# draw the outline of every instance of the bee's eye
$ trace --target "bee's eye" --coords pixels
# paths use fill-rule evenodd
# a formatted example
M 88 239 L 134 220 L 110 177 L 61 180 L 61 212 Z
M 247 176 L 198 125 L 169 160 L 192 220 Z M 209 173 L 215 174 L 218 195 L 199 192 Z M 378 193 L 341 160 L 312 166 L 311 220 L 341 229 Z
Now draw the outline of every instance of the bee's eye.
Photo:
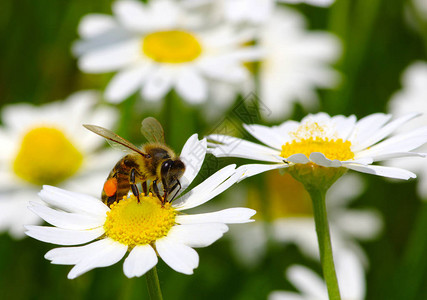
M 161 171 L 162 174 L 167 174 L 172 166 L 173 162 L 172 160 L 168 160 L 166 161 L 162 164 Z

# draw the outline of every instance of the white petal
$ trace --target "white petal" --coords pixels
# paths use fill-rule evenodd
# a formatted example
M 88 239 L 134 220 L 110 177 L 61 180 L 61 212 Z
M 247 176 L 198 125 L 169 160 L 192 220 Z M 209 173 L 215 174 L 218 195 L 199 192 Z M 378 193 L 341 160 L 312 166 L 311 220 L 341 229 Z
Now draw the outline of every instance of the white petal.
M 195 70 L 187 68 L 181 72 L 176 84 L 176 90 L 179 95 L 184 99 L 193 104 L 201 103 L 207 100 L 208 93 L 208 89 L 206 80 L 199 74 Z
M 162 67 L 153 72 L 153 73 L 147 80 L 141 91 L 143 98 L 149 101 L 158 101 L 167 94 L 172 87 L 173 83 L 174 83 L 173 79 L 173 75 L 167 71 L 165 67 Z
M 250 222 L 254 221 L 250 219 L 254 214 L 255 216 L 256 211 L 248 208 L 231 208 L 209 213 L 198 214 L 192 215 L 178 215 L 176 218 L 176 222 L 179 224 L 189 224 L 212 223 L 210 222 L 217 223 L 233 224 Z
M 139 49 L 139 41 L 135 40 L 128 40 L 130 41 L 125 41 L 113 46 L 99 50 L 91 51 L 86 54 L 83 54 L 78 61 L 79 67 L 82 71 L 90 73 L 102 73 L 106 72 L 115 71 L 133 62 L 138 61 L 140 56 Z
M 103 226 L 105 221 L 105 217 L 97 217 L 90 215 L 73 213 L 69 213 L 52 209 L 52 208 L 39 204 L 40 203 L 31 202 L 28 208 L 47 222 L 52 225 L 64 229 L 79 230 L 83 230 L 92 229 L 98 227 Z
M 382 127 L 386 123 L 390 120 L 392 116 L 381 113 L 375 113 L 377 114 L 372 114 L 365 117 L 359 120 L 356 124 L 354 129 L 352 133 L 348 138 L 353 144 L 358 144 L 359 142 L 363 142 Z
M 127 28 L 131 30 L 142 31 L 147 28 L 147 20 L 150 16 L 144 4 L 140 2 L 136 1 L 118 1 L 113 3 L 112 9 L 114 13 L 117 17 L 120 23 L 124 25 Z
M 411 113 L 413 114 L 408 114 L 399 118 L 398 118 L 379 129 L 370 136 L 365 139 L 366 140 L 361 141 L 356 145 L 351 147 L 352 151 L 355 152 L 359 151 L 368 147 L 380 141 L 388 136 L 394 131 L 405 123 L 420 115 L 417 113 Z
M 291 266 L 287 271 L 287 276 L 290 281 L 304 294 L 310 298 L 317 299 L 328 299 L 328 296 L 325 284 L 320 278 L 319 276 L 309 269 L 305 267 L 299 266 Z
M 183 210 L 192 208 L 200 205 L 211 199 L 210 195 L 211 196 L 215 190 L 223 184 L 227 184 L 227 181 L 236 182 L 237 178 L 235 177 L 231 178 L 236 171 L 235 169 L 235 165 L 229 165 L 215 173 L 194 188 L 183 196 L 179 198 L 173 202 L 173 207 L 177 210 Z
M 291 163 L 298 164 L 305 164 L 310 162 L 310 161 L 305 154 L 299 153 L 291 155 L 287 159 L 286 157 L 286 161 L 293 162 Z
M 100 14 L 89 14 L 81 18 L 78 28 L 78 32 L 81 37 L 85 38 L 89 38 L 106 32 L 116 27 L 117 25 L 113 17 L 108 15 Z
M 264 146 L 250 142 L 237 138 L 232 137 L 224 135 L 213 134 L 208 136 L 207 139 L 219 143 L 217 144 L 209 143 L 209 152 L 218 157 L 238 157 L 264 161 L 271 162 L 283 162 L 278 157 L 280 151 Z
M 224 233 L 228 231 L 228 226 L 222 223 L 207 223 L 203 224 L 193 224 L 177 225 L 172 227 L 168 233 L 168 240 L 173 241 L 177 243 L 181 243 L 190 247 L 206 247 L 210 245 L 217 240 L 222 237 Z
M 371 165 L 365 166 L 367 165 L 349 164 L 343 164 L 343 167 L 345 167 L 359 172 L 377 175 L 391 178 L 402 179 L 416 178 L 415 174 L 409 171 L 403 169 L 383 166 Z
M 54 227 L 40 226 L 28 225 L 24 227 L 28 230 L 26 233 L 29 236 L 41 241 L 61 245 L 76 245 L 86 243 L 91 241 L 95 239 L 105 233 L 103 227 L 87 230 L 75 230 L 63 229 Z
M 340 291 L 342 299 L 365 299 L 365 286 L 364 271 L 361 262 L 358 260 L 356 255 L 349 251 L 345 250 L 339 250 L 341 251 L 336 253 L 336 268 Z
M 310 160 L 318 165 L 326 167 L 341 167 L 342 165 L 340 161 L 338 160 L 331 160 L 327 158 L 326 158 L 324 154 L 319 152 L 314 152 L 312 153 L 311 153 L 309 158 Z
M 110 82 L 107 87 L 105 93 L 106 100 L 112 103 L 117 103 L 122 101 L 132 94 L 141 87 L 144 80 L 149 73 L 150 69 L 150 65 L 147 63 L 140 63 L 123 70 L 116 74 Z
M 248 164 L 240 166 L 238 170 L 243 170 L 241 178 L 238 180 L 239 182 L 249 177 L 268 171 L 276 169 L 287 168 L 288 164 L 284 163 L 282 164 L 273 164 L 275 165 L 269 164 Z
M 249 125 L 243 124 L 244 128 L 253 136 L 260 141 L 269 146 L 276 149 L 281 149 L 282 147 L 286 142 L 284 139 L 284 137 L 276 133 L 276 131 L 270 127 L 259 125 L 253 124 L 255 125 Z
M 149 245 L 144 245 L 140 246 L 135 246 L 125 260 L 123 267 L 124 273 L 128 278 L 139 277 L 143 275 L 148 271 L 154 267 L 158 263 L 157 255 L 153 248 Z
M 307 298 L 301 295 L 294 293 L 290 292 L 278 291 L 274 291 L 270 293 L 268 297 L 268 300 L 307 300 Z M 317 299 L 315 300 L 319 300 L 321 299 Z
M 68 274 L 68 279 L 73 279 L 90 270 L 100 267 L 104 267 L 112 265 L 116 263 L 121 260 L 126 253 L 128 246 L 117 242 L 110 239 L 104 239 L 97 242 L 93 243 L 87 246 L 95 245 L 93 244 L 98 243 L 104 244 L 102 248 L 97 245 L 96 248 L 100 251 L 89 251 L 90 249 L 87 250 L 89 255 L 83 257 L 82 260 L 77 263 Z
M 39 194 L 43 201 L 53 206 L 68 212 L 84 213 L 97 216 L 105 216 L 106 212 L 110 210 L 104 203 L 98 199 L 84 194 L 71 192 L 58 188 L 51 186 L 45 185 Z
M 183 148 L 180 155 L 180 159 L 185 163 L 186 169 L 180 181 L 182 186 L 180 193 L 186 189 L 192 182 L 199 172 L 204 161 L 206 153 L 207 148 L 207 144 L 206 139 L 199 140 L 197 134 L 194 134 L 188 139 Z
M 156 248 L 159 255 L 169 267 L 178 272 L 189 275 L 193 274 L 193 270 L 198 267 L 199 261 L 199 257 L 196 251 L 190 247 L 183 244 L 177 243 L 166 238 L 156 240 Z
M 374 211 L 366 210 L 359 210 L 353 209 L 346 211 L 338 212 L 334 213 L 334 221 L 336 226 L 346 234 L 355 238 L 363 240 L 368 240 L 376 237 L 380 232 L 382 228 L 382 223 L 380 214 Z

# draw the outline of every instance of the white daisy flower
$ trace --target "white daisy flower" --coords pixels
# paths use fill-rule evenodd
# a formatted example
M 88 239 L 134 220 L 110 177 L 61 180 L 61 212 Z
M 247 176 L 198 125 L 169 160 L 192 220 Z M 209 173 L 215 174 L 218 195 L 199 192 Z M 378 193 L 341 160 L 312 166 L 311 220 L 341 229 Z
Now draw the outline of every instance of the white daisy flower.
M 277 7 L 264 25 L 259 27 L 257 38 L 258 46 L 266 52 L 259 65 L 259 99 L 266 108 L 263 116 L 269 119 L 282 119 L 292 113 L 294 103 L 297 102 L 310 111 L 317 108 L 319 102 L 315 88 L 334 88 L 339 81 L 340 76 L 331 66 L 340 56 L 341 49 L 339 39 L 330 33 L 319 31 L 307 31 L 305 21 L 302 15 L 295 11 L 284 7 Z M 251 77 L 249 78 L 245 92 L 253 90 L 255 85 Z
M 399 116 L 415 112 L 422 113 L 422 116 L 418 118 L 409 124 L 397 130 L 399 133 L 409 130 L 414 130 L 419 127 L 423 126 L 427 126 L 427 103 L 426 99 L 427 91 L 427 63 L 419 61 L 414 63 L 407 68 L 403 74 L 402 81 L 403 89 L 393 95 L 389 104 L 389 110 L 391 114 Z M 400 168 L 405 168 L 418 174 L 418 193 L 422 198 L 427 200 L 427 161 L 422 161 L 412 158 L 406 158 L 387 162 L 387 165 Z M 427 152 L 427 146 L 425 145 L 416 150 L 422 152 Z
M 67 278 L 72 279 L 94 268 L 109 266 L 116 263 L 124 257 L 126 252 L 130 252 L 123 264 L 124 274 L 128 277 L 142 276 L 157 264 L 159 256 L 175 271 L 185 274 L 192 274 L 199 262 L 198 254 L 193 248 L 208 246 L 220 238 L 228 229 L 226 224 L 251 222 L 250 217 L 255 214 L 254 210 L 243 208 L 234 208 L 203 214 L 187 214 L 182 211 L 199 206 L 213 198 L 231 186 L 241 177 L 242 173 L 236 172 L 235 165 L 228 165 L 171 203 L 167 202 L 163 206 L 155 195 L 140 196 L 140 203 L 133 194 L 108 207 L 98 199 L 82 194 L 74 193 L 45 185 L 40 194 L 41 199 L 52 208 L 36 203 L 32 203 L 30 209 L 53 226 L 26 226 L 28 235 L 44 242 L 68 246 L 86 244 L 82 246 L 57 248 L 48 252 L 44 257 L 54 264 L 74 265 Z M 183 176 L 187 184 L 184 189 L 191 183 L 200 169 L 206 149 L 206 140 L 198 140 L 194 134 L 186 143 L 180 156 L 186 163 L 193 161 L 194 168 L 187 168 Z M 194 160 L 194 152 L 204 150 L 202 160 Z
M 243 199 L 241 205 L 256 209 L 257 213 L 255 217 L 256 222 L 240 227 L 233 228 L 230 232 L 233 247 L 236 253 L 236 257 L 246 265 L 251 266 L 256 265 L 264 255 L 266 251 L 267 242 L 266 227 L 270 233 L 272 239 L 278 242 L 295 244 L 304 254 L 314 259 L 319 259 L 319 251 L 310 197 L 302 184 L 294 179 L 288 174 L 281 175 L 276 172 L 270 172 L 266 175 L 266 195 L 261 197 L 258 192 L 250 187 L 238 198 Z M 378 213 L 370 209 L 354 209 L 347 206 L 363 193 L 364 189 L 364 184 L 361 178 L 355 174 L 350 174 L 339 179 L 328 191 L 327 197 L 328 201 L 328 216 L 334 250 L 351 248 L 367 266 L 367 258 L 357 241 L 366 241 L 377 237 L 382 227 L 381 217 Z M 265 197 L 270 200 L 265 202 Z
M 208 137 L 212 142 L 209 151 L 217 157 L 240 157 L 268 162 L 272 164 L 254 164 L 246 165 L 246 172 L 242 179 L 269 170 L 285 168 L 293 172 L 293 176 L 298 176 L 298 172 L 305 177 L 314 175 L 319 170 L 330 171 L 332 176 L 341 170 L 351 169 L 359 172 L 400 179 L 416 178 L 415 174 L 407 170 L 399 168 L 373 165 L 374 162 L 403 157 L 425 156 L 423 154 L 410 151 L 419 147 L 427 142 L 427 126 L 389 137 L 394 132 L 401 126 L 420 115 L 416 113 L 408 114 L 391 121 L 392 115 L 378 113 L 367 116 L 358 121 L 354 115 L 347 117 L 340 115 L 331 117 L 324 112 L 304 117 L 301 122 L 287 121 L 278 126 L 244 125 L 245 129 L 254 137 L 266 145 L 266 146 L 229 136 L 213 134 Z
M 272 292 L 267 299 L 271 300 L 310 300 L 314 299 L 319 300 L 329 300 L 327 289 L 325 284 L 319 275 L 306 267 L 296 265 L 290 267 L 286 273 L 288 279 L 300 292 L 300 294 L 294 292 L 276 291 Z M 336 265 L 338 281 L 340 289 L 341 297 L 343 299 L 361 300 L 365 298 L 366 290 L 366 284 L 364 272 L 362 267 L 356 256 L 351 251 L 343 250 L 336 254 Z
M 77 43 L 74 50 L 79 57 L 78 63 L 81 70 L 90 73 L 118 72 L 113 78 L 106 89 L 105 96 L 111 102 L 118 103 L 139 90 L 143 98 L 150 101 L 161 100 L 172 88 L 184 99 L 191 103 L 200 103 L 206 101 L 211 91 L 211 82 L 220 82 L 230 84 L 238 84 L 246 78 L 249 71 L 244 67 L 242 62 L 258 59 L 261 54 L 257 48 L 243 45 L 253 37 L 246 33 L 238 34 L 229 24 L 209 28 L 204 14 L 191 13 L 176 2 L 168 0 L 149 1 L 146 5 L 138 1 L 125 0 L 114 2 L 113 7 L 114 16 L 91 14 L 84 17 L 79 26 L 79 32 L 82 40 Z
M 0 128 L 0 190 L 0 231 L 9 231 L 11 235 L 18 238 L 24 236 L 24 224 L 35 224 L 40 223 L 40 219 L 26 209 L 29 201 L 38 201 L 37 194 L 43 184 L 56 184 L 66 188 L 71 188 L 93 194 L 99 194 L 106 174 L 111 167 L 111 159 L 116 160 L 117 154 L 112 151 L 96 151 L 104 142 L 82 127 L 82 123 L 86 122 L 99 124 L 106 127 L 112 127 L 118 116 L 115 109 L 103 106 L 95 106 L 99 99 L 99 95 L 93 91 L 77 92 L 65 100 L 38 106 L 27 104 L 17 104 L 5 106 L 2 111 L 2 118 L 3 124 Z

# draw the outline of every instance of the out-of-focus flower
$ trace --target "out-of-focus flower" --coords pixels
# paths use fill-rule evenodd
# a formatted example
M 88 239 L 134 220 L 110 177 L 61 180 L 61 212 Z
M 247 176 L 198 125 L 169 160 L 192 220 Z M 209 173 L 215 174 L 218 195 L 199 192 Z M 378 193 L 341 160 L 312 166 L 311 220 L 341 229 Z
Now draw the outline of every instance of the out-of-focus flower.
M 283 119 L 292 113 L 294 103 L 299 103 L 307 109 L 312 109 L 318 106 L 318 99 L 315 88 L 331 88 L 337 85 L 340 75 L 330 66 L 340 57 L 340 44 L 338 39 L 330 33 L 319 31 L 307 31 L 303 16 L 295 11 L 282 7 L 277 7 L 268 19 L 266 23 L 259 27 L 257 38 L 258 46 L 263 49 L 265 53 L 264 57 L 259 63 L 257 69 L 259 73 L 259 99 L 268 109 L 269 114 L 264 117 L 271 119 Z M 255 90 L 255 82 L 250 77 L 246 89 Z
M 236 253 L 236 257 L 246 265 L 251 266 L 256 265 L 263 256 L 266 250 L 268 233 L 276 241 L 286 243 L 294 243 L 306 255 L 315 259 L 319 259 L 319 253 L 310 197 L 302 184 L 294 179 L 288 174 L 281 175 L 277 172 L 270 172 L 266 175 L 266 196 L 262 197 L 256 188 L 249 187 L 240 198 L 248 201 L 235 203 L 236 204 L 251 207 L 257 211 L 255 218 L 256 222 L 239 227 L 233 228 L 230 232 L 233 247 Z M 346 248 L 352 249 L 366 265 L 367 261 L 362 248 L 357 244 L 356 240 L 366 241 L 375 238 L 381 230 L 382 224 L 380 215 L 373 210 L 348 208 L 350 203 L 364 191 L 364 185 L 360 177 L 354 174 L 350 174 L 339 179 L 328 192 L 327 199 L 328 216 L 334 250 Z
M 286 272 L 286 276 L 291 283 L 300 291 L 300 294 L 294 292 L 276 291 L 272 292 L 267 299 L 272 300 L 325 300 L 329 299 L 327 290 L 325 284 L 319 275 L 313 271 L 303 266 L 291 266 Z M 343 250 L 335 254 L 336 270 L 341 297 L 343 299 L 361 300 L 364 299 L 366 291 L 366 283 L 363 268 L 355 255 L 351 251 Z
M 112 127 L 118 117 L 115 109 L 104 106 L 96 106 L 99 96 L 95 91 L 77 92 L 65 100 L 38 106 L 27 104 L 15 104 L 4 107 L 2 111 L 2 118 L 3 124 L 0 129 L 0 230 L 4 231 L 8 230 L 14 237 L 24 237 L 24 224 L 34 224 L 42 221 L 27 210 L 28 201 L 38 201 L 37 193 L 43 184 L 54 184 L 95 195 L 101 193 L 102 185 L 113 163 L 119 157 L 116 151 L 96 151 L 101 145 L 103 141 L 83 128 L 82 123 L 89 123 L 98 124 L 105 127 Z
M 239 84 L 248 77 L 249 71 L 244 67 L 243 62 L 259 59 L 261 52 L 254 47 L 245 43 L 253 37 L 247 32 L 237 32 L 229 23 L 212 27 L 204 15 L 186 10 L 184 5 L 168 0 L 151 1 L 146 4 L 137 1 L 126 0 L 114 2 L 113 7 L 114 16 L 91 14 L 84 17 L 80 22 L 79 31 L 82 40 L 76 43 L 74 49 L 79 58 L 79 66 L 81 70 L 90 73 L 118 72 L 109 83 L 105 93 L 106 98 L 111 102 L 120 102 L 139 90 L 143 98 L 150 101 L 161 100 L 172 88 L 184 99 L 191 103 L 200 103 L 207 100 L 212 88 L 211 83 L 219 82 L 229 84 Z
M 412 0 L 416 9 L 420 12 L 421 17 L 427 22 L 427 1 L 423 0 Z
M 75 247 L 55 248 L 44 256 L 55 264 L 74 265 L 67 278 L 72 279 L 94 268 L 110 266 L 123 258 L 127 251 L 130 252 L 123 265 L 124 274 L 128 277 L 141 276 L 157 264 L 159 255 L 174 271 L 191 275 L 199 262 L 199 256 L 193 248 L 208 246 L 220 238 L 229 229 L 226 224 L 251 222 L 250 217 L 255 214 L 255 210 L 244 208 L 232 208 L 210 213 L 196 214 L 186 214 L 181 211 L 200 206 L 232 186 L 241 177 L 241 172 L 236 170 L 234 165 L 229 165 L 214 174 L 182 196 L 180 196 L 172 203 L 166 202 L 163 206 L 159 199 L 151 194 L 140 197 L 139 203 L 134 195 L 130 195 L 108 207 L 98 199 L 82 194 L 74 193 L 48 186 L 44 187 L 40 194 L 43 201 L 49 204 L 52 208 L 36 203 L 31 205 L 30 209 L 55 227 L 39 226 L 27 226 L 27 235 L 45 242 L 62 245 L 87 245 Z M 181 154 L 182 159 L 189 161 L 194 158 L 194 150 L 203 148 L 206 153 L 206 140 L 199 141 L 194 134 L 187 142 Z M 186 170 L 184 176 L 188 187 L 199 171 L 203 160 L 197 164 L 196 172 Z
M 310 5 L 322 7 L 327 7 L 331 5 L 331 4 L 335 2 L 335 0 L 278 0 L 278 2 L 286 3 L 291 4 L 305 3 Z
M 416 113 L 408 114 L 391 121 L 392 115 L 378 113 L 367 116 L 358 121 L 354 115 L 347 117 L 340 115 L 331 117 L 324 112 L 304 117 L 301 122 L 287 121 L 278 126 L 244 125 L 245 129 L 257 139 L 268 146 L 265 146 L 230 136 L 215 134 L 208 136 L 211 141 L 209 151 L 217 157 L 239 157 L 268 162 L 274 164 L 256 164 L 246 165 L 247 170 L 243 178 L 251 176 L 270 170 L 286 168 L 293 176 L 311 178 L 318 181 L 317 172 L 330 172 L 332 176 L 341 170 L 351 169 L 359 172 L 400 179 L 407 179 L 417 177 L 414 173 L 404 169 L 374 165 L 373 162 L 404 157 L 424 156 L 423 154 L 410 151 L 424 145 L 427 141 L 427 126 L 419 128 L 389 137 L 394 132 L 400 127 L 420 115 Z
M 398 129 L 398 132 L 403 132 L 409 130 L 414 130 L 419 127 L 423 126 L 427 126 L 427 62 L 419 62 L 415 62 L 406 69 L 403 75 L 402 80 L 403 89 L 393 95 L 389 104 L 389 110 L 393 115 L 400 116 L 410 113 L 417 112 L 423 115 L 412 122 Z M 387 162 L 387 165 L 395 167 L 407 169 L 419 174 L 418 193 L 422 198 L 427 200 L 427 161 L 422 161 L 412 158 L 406 158 Z M 427 153 L 427 146 L 425 145 L 417 149 L 417 151 Z

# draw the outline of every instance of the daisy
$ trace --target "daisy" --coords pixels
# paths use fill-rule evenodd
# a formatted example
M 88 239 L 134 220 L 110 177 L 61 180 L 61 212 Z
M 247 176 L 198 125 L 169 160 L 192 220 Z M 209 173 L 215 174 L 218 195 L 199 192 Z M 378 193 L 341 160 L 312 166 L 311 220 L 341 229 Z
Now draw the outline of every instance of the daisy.
M 88 73 L 117 72 L 106 88 L 105 95 L 108 101 L 118 103 L 139 90 L 144 99 L 151 101 L 161 100 L 172 88 L 184 99 L 191 103 L 200 103 L 206 101 L 211 91 L 211 82 L 219 82 L 234 85 L 243 81 L 249 74 L 242 62 L 257 59 L 262 54 L 254 47 L 244 45 L 253 37 L 246 33 L 237 33 L 235 29 L 227 24 L 211 27 L 204 15 L 188 11 L 181 5 L 174 1 L 166 0 L 151 1 L 145 4 L 138 1 L 125 0 L 114 2 L 113 7 L 114 16 L 91 14 L 84 17 L 79 24 L 79 32 L 82 39 L 76 43 L 74 50 L 79 59 L 78 63 L 81 70 Z
M 237 258 L 249 267 L 258 264 L 265 254 L 267 245 L 266 227 L 271 238 L 279 243 L 294 244 L 308 257 L 319 260 L 319 252 L 310 197 L 302 184 L 294 179 L 288 174 L 281 175 L 278 171 L 265 173 L 266 192 L 269 201 L 265 201 L 265 197 L 261 197 L 256 189 L 248 186 L 239 197 L 232 197 L 243 200 L 237 204 L 256 209 L 257 213 L 255 217 L 256 222 L 240 227 L 233 228 L 230 232 L 232 244 Z M 328 202 L 327 206 L 333 246 L 336 250 L 347 248 L 352 249 L 367 266 L 367 257 L 357 241 L 364 241 L 371 240 L 378 236 L 382 227 L 382 222 L 379 213 L 371 209 L 359 209 L 347 207 L 364 192 L 364 184 L 361 178 L 355 174 L 350 174 L 339 179 L 330 189 L 327 194 Z M 233 190 L 233 195 L 237 194 Z
M 301 300 L 308 299 L 325 300 L 329 299 L 325 284 L 319 276 L 313 271 L 303 266 L 294 265 L 290 267 L 286 273 L 288 280 L 299 290 L 301 294 L 293 292 L 277 291 L 272 292 L 267 299 L 271 300 Z M 366 293 L 366 285 L 363 268 L 355 255 L 351 251 L 343 250 L 337 253 L 336 261 L 338 278 L 342 299 L 363 300 Z
M 68 246 L 86 244 L 82 246 L 55 248 L 44 256 L 54 264 L 74 265 L 67 278 L 72 279 L 94 268 L 109 266 L 118 262 L 129 252 L 123 266 L 124 274 L 128 277 L 141 276 L 154 267 L 158 261 L 158 256 L 175 271 L 185 274 L 192 274 L 199 262 L 198 254 L 193 248 L 208 246 L 220 238 L 228 229 L 226 224 L 251 222 L 250 218 L 256 212 L 246 208 L 233 208 L 209 213 L 195 214 L 188 214 L 183 211 L 199 206 L 218 195 L 235 183 L 242 176 L 241 171 L 237 172 L 234 165 L 230 165 L 217 172 L 189 191 L 175 199 L 172 203 L 167 202 L 163 205 L 155 195 L 140 196 L 140 203 L 132 194 L 109 207 L 102 203 L 99 199 L 45 185 L 40 194 L 41 199 L 53 208 L 32 202 L 30 209 L 53 226 L 26 226 L 28 235 L 44 242 Z M 187 162 L 194 161 L 194 168 L 187 168 L 183 176 L 185 184 L 184 189 L 191 183 L 200 169 L 206 149 L 206 140 L 198 140 L 194 134 L 186 143 L 181 154 L 181 159 Z M 202 154 L 202 160 L 194 160 L 194 153 L 201 150 Z
M 307 180 L 319 170 L 330 171 L 333 177 L 339 172 L 349 169 L 364 173 L 399 179 L 416 178 L 415 174 L 407 170 L 399 168 L 373 165 L 373 162 L 402 157 L 409 157 L 424 156 L 422 153 L 410 152 L 427 142 L 427 127 L 421 127 L 412 131 L 395 135 L 390 138 L 391 134 L 404 124 L 418 116 L 417 113 L 408 114 L 390 121 L 393 116 L 381 113 L 372 114 L 357 121 L 354 115 L 347 117 L 340 115 L 332 117 L 325 113 L 307 115 L 300 122 L 292 121 L 287 121 L 277 126 L 268 127 L 261 125 L 244 125 L 245 129 L 254 137 L 266 145 L 261 145 L 241 139 L 228 136 L 215 134 L 208 137 L 211 141 L 209 151 L 217 157 L 225 157 L 232 156 L 264 161 L 270 164 L 252 164 L 246 166 L 247 170 L 243 178 L 251 176 L 269 170 L 285 168 L 295 177 L 305 176 Z
M 104 142 L 84 129 L 81 124 L 86 122 L 99 124 L 106 127 L 112 127 L 118 117 L 115 109 L 104 106 L 96 106 L 100 96 L 95 92 L 86 91 L 76 93 L 63 101 L 54 102 L 40 106 L 36 106 L 29 104 L 15 104 L 3 107 L 2 118 L 3 124 L 0 128 L 0 201 L 0 231 L 9 231 L 11 235 L 18 238 L 24 236 L 24 224 L 35 224 L 40 223 L 40 219 L 26 209 L 29 201 L 38 201 L 37 193 L 43 184 L 55 184 L 66 188 L 70 188 L 96 195 L 100 193 L 105 175 L 112 166 L 110 162 L 117 159 L 117 154 L 112 151 L 96 151 Z
M 422 116 L 410 124 L 398 129 L 398 132 L 403 132 L 406 130 L 412 130 L 422 126 L 427 126 L 427 103 L 426 99 L 427 91 L 427 63 L 419 61 L 412 64 L 407 68 L 403 74 L 402 81 L 403 89 L 395 93 L 392 97 L 389 103 L 389 112 L 394 115 L 400 116 L 409 113 L 417 112 L 422 113 Z M 387 162 L 387 165 L 400 168 L 405 168 L 419 174 L 417 187 L 418 189 L 418 193 L 423 199 L 427 199 L 427 161 L 419 161 L 418 159 L 410 158 L 403 159 Z M 427 146 L 425 145 L 416 150 L 422 152 L 427 152 Z

